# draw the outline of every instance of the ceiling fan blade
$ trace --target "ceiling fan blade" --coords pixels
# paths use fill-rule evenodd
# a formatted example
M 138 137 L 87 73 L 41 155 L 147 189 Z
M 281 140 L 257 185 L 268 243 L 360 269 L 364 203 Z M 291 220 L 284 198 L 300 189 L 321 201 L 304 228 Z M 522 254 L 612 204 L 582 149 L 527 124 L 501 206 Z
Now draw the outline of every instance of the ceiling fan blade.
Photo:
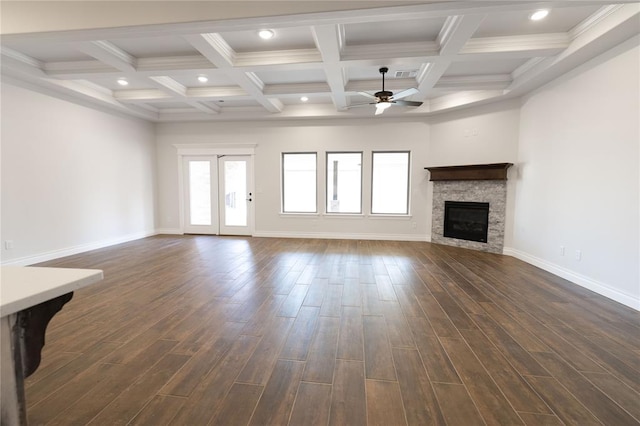
M 416 106 L 414 107 L 420 106 L 424 103 L 423 102 L 409 101 L 401 100 L 397 100 L 393 102 L 397 103 L 395 104 L 406 106 Z
M 361 107 L 366 106 L 373 105 L 376 103 L 360 103 L 358 104 L 354 104 L 347 106 L 348 109 L 357 107 Z
M 420 92 L 415 88 L 410 88 L 399 92 L 392 97 L 392 100 L 398 100 Z
M 377 100 L 377 97 L 373 95 L 366 92 L 357 92 L 359 95 L 367 97 L 371 99 Z
M 379 115 L 383 113 L 385 110 L 392 106 L 392 102 L 380 102 L 374 105 L 376 105 L 376 110 L 375 115 Z

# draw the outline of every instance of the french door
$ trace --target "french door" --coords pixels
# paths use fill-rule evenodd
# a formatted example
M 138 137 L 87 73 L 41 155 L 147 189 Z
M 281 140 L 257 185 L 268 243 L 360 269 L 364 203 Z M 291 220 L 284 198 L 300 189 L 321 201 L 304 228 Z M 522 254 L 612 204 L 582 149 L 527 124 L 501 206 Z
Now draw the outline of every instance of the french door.
M 238 155 L 240 156 L 203 156 L 183 157 L 184 188 L 184 232 L 197 234 L 246 235 L 251 235 L 253 228 L 253 198 L 252 165 L 251 156 Z

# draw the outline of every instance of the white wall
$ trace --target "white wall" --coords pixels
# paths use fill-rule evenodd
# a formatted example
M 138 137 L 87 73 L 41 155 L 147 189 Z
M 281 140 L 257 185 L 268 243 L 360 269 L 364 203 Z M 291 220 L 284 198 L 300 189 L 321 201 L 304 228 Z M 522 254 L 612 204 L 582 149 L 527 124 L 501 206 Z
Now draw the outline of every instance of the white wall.
M 640 86 L 639 79 L 640 49 L 626 43 L 534 93 L 522 103 L 520 129 L 519 159 L 513 253 L 521 258 L 630 306 L 640 309 L 639 251 L 640 213 L 639 204 Z M 575 258 L 576 249 L 582 252 L 580 261 Z M 565 246 L 565 256 L 560 255 L 560 246 Z
M 29 264 L 150 234 L 155 230 L 155 134 L 153 124 L 135 120 L 118 117 L 3 83 L 2 87 L 1 172 L 2 203 L 1 218 L 2 263 Z M 8 240 L 13 241 L 13 249 L 7 250 L 4 243 Z
M 273 235 L 339 237 L 350 238 L 382 238 L 410 240 L 427 240 L 430 230 L 430 210 L 427 205 L 427 172 L 423 169 L 428 160 L 427 154 L 429 130 L 424 122 L 393 119 L 382 120 L 364 119 L 346 119 L 342 120 L 319 120 L 237 123 L 167 123 L 158 125 L 159 189 L 160 228 L 168 231 L 180 229 L 177 152 L 173 144 L 216 143 L 226 144 L 243 143 L 255 143 L 255 179 L 256 183 L 255 212 L 255 235 L 269 236 Z M 352 217 L 320 215 L 305 217 L 280 214 L 280 170 L 281 152 L 317 151 L 320 159 L 325 159 L 325 151 L 364 151 L 363 172 L 363 209 L 366 215 L 356 218 Z M 370 167 L 372 150 L 410 150 L 412 154 L 411 218 L 374 218 L 366 216 L 370 203 Z M 319 180 L 324 181 L 324 166 L 320 169 Z M 323 212 L 323 201 L 318 206 Z M 324 182 L 318 189 L 323 190 Z

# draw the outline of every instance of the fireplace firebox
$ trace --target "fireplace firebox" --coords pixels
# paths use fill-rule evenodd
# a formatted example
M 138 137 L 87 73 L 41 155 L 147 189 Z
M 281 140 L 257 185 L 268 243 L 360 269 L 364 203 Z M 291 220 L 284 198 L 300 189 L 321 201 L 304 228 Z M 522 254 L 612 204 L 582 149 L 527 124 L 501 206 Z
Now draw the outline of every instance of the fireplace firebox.
M 445 201 L 444 222 L 444 237 L 487 243 L 488 233 L 489 203 L 472 202 Z

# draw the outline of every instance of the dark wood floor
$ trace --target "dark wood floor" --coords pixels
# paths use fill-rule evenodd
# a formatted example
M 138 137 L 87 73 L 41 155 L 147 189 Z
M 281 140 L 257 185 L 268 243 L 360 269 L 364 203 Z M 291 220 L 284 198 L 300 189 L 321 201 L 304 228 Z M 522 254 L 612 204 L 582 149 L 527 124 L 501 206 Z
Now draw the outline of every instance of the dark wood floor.
M 41 368 L 26 381 L 29 424 L 236 425 L 477 425 L 640 424 L 640 317 L 639 313 L 510 257 L 424 243 L 400 242 L 279 239 L 191 236 L 158 236 L 50 262 L 46 265 L 104 269 L 105 281 L 80 291 L 50 323 Z

